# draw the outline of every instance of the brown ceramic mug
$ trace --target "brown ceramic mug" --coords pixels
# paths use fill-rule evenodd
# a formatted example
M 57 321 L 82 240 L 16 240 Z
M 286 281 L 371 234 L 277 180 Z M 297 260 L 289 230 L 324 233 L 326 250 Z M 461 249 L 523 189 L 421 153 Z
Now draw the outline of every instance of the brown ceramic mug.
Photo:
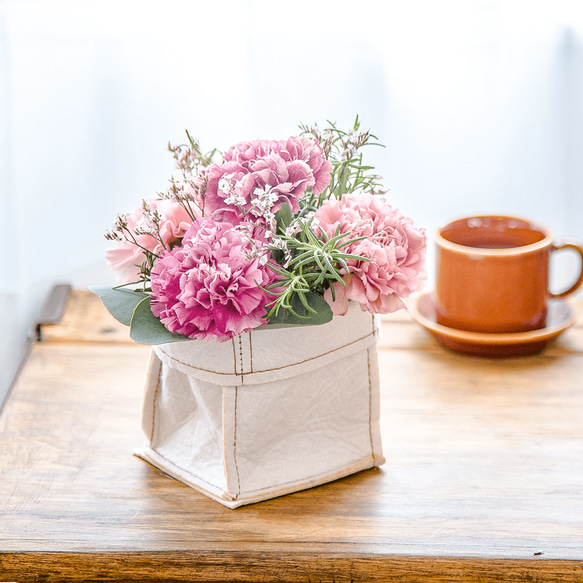
M 436 278 L 435 301 L 436 319 L 438 323 L 449 327 L 468 331 L 491 333 L 512 333 L 545 328 L 548 301 L 553 298 L 564 298 L 577 290 L 583 282 L 583 247 L 575 243 L 554 243 L 551 234 L 546 228 L 523 219 L 503 216 L 477 216 L 456 220 L 439 229 L 436 234 Z M 573 285 L 560 293 L 549 292 L 549 266 L 551 253 L 567 249 L 578 252 L 581 259 L 581 267 Z

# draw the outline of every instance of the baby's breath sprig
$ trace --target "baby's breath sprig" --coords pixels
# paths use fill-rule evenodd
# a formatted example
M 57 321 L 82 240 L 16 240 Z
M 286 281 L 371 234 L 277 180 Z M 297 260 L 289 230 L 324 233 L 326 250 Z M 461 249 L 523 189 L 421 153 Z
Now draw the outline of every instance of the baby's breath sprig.
M 144 258 L 142 264 L 138 266 L 139 270 L 138 281 L 127 282 L 118 287 L 141 285 L 142 291 L 150 291 L 150 273 L 155 260 L 160 256 L 147 248 L 139 242 L 137 238 L 141 235 L 148 235 L 160 241 L 164 245 L 159 233 L 160 218 L 158 213 L 150 208 L 146 201 L 143 201 L 142 209 L 144 213 L 144 216 L 148 215 L 145 225 L 132 229 L 130 228 L 127 214 L 118 214 L 112 228 L 105 232 L 105 236 L 106 240 L 115 241 L 126 241 L 140 248 Z
M 375 194 L 384 194 L 388 191 L 383 187 L 381 177 L 370 172 L 375 168 L 363 164 L 363 158 L 361 150 L 364 146 L 377 146 L 384 147 L 370 131 L 360 132 L 360 122 L 357 115 L 352 129 L 344 131 L 336 127 L 334 122 L 328 122 L 329 126 L 321 130 L 317 125 L 311 126 L 300 126 L 303 135 L 311 135 L 316 138 L 322 147 L 327 160 L 332 164 L 331 182 L 318 197 L 313 194 L 305 198 L 301 203 L 304 208 L 316 209 L 320 207 L 325 200 L 332 197 L 340 198 L 344 194 L 360 191 Z
M 208 178 L 204 170 L 213 163 L 218 150 L 214 149 L 207 153 L 203 153 L 197 140 L 193 139 L 187 130 L 188 143 L 175 146 L 168 142 L 168 149 L 175 159 L 176 167 L 180 172 L 181 176 L 178 180 L 173 176 L 169 179 L 170 184 L 166 192 L 158 192 L 158 197 L 162 199 L 174 200 L 180 204 L 194 221 L 198 215 L 204 215 L 204 201 Z M 193 206 L 198 208 L 198 212 L 194 211 Z
M 201 167 L 206 167 L 212 164 L 218 151 L 216 148 L 205 154 L 200 148 L 198 140 L 194 139 L 187 130 L 186 133 L 188 140 L 188 144 L 182 144 L 174 146 L 168 142 L 168 149 L 172 154 L 176 162 L 176 167 L 180 170 L 183 177 L 186 178 L 195 175 Z
M 162 219 L 161 215 L 157 210 L 152 208 L 148 201 L 143 200 L 142 203 L 143 224 L 139 225 L 134 228 L 133 235 L 137 236 L 142 235 L 147 235 L 152 237 L 162 245 L 163 249 L 168 249 L 164 242 L 160 233 L 160 227 Z
M 105 239 L 113 241 L 126 241 L 140 248 L 145 252 L 149 250 L 142 246 L 136 238 L 138 234 L 134 233 L 129 226 L 128 215 L 126 214 L 118 214 L 114 222 L 113 227 L 105 232 Z

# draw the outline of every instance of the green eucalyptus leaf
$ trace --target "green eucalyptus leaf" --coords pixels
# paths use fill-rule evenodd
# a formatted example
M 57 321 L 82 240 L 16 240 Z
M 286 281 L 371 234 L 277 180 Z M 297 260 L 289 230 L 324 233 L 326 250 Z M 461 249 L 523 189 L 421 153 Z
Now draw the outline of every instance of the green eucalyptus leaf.
M 91 287 L 89 290 L 99 296 L 102 302 L 111 315 L 117 320 L 126 326 L 130 326 L 133 314 L 137 305 L 145 299 L 149 297 L 146 293 L 123 288 L 95 287 Z
M 331 309 L 327 302 L 320 296 L 311 292 L 305 292 L 302 294 L 304 300 L 315 313 L 308 311 L 298 294 L 293 295 L 290 302 L 292 311 L 299 316 L 297 316 L 289 311 L 281 309 L 278 314 L 271 317 L 268 323 L 260 328 L 279 328 L 312 325 L 319 325 L 324 324 L 332 320 L 333 314 Z
M 130 336 L 136 343 L 143 344 L 152 345 L 189 340 L 189 338 L 181 334 L 173 333 L 166 329 L 159 319 L 152 313 L 150 305 L 150 298 L 146 297 L 136 306 L 131 321 Z

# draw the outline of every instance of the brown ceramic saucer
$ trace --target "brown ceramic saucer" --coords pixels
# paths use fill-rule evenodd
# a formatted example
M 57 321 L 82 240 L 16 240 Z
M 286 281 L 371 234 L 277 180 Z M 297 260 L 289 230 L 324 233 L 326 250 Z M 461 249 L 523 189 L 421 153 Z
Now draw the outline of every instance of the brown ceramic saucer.
M 433 299 L 434 293 L 426 293 L 413 298 L 409 305 L 409 311 L 412 317 L 416 321 L 433 335 L 439 344 L 451 350 L 465 354 L 492 357 L 505 357 L 532 354 L 539 352 L 552 340 L 575 323 L 576 317 L 575 311 L 569 303 L 563 300 L 551 300 L 548 311 L 547 324 L 544 328 L 526 332 L 506 334 L 470 332 L 452 328 L 437 324 Z

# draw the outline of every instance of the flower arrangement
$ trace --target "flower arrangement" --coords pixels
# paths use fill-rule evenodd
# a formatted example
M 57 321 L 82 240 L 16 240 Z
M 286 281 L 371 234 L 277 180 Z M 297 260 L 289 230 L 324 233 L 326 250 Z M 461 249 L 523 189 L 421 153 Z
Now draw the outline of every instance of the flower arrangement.
M 387 203 L 380 177 L 373 173 L 374 168 L 363 163 L 362 148 L 377 144 L 375 135 L 360 130 L 358 117 L 350 131 L 343 131 L 330 122 L 326 128 L 300 126 L 300 135 L 281 140 L 261 140 L 239 143 L 221 154 L 215 150 L 205 154 L 187 131 L 188 144 L 168 147 L 175 159 L 179 177 L 172 177 L 168 188 L 129 213 L 119 215 L 106 236 L 115 246 L 105 252 L 108 264 L 117 273 L 120 286 L 94 289 L 114 317 L 131 327 L 130 336 L 139 343 L 152 344 L 192 339 L 225 341 L 251 329 L 323 324 L 347 312 L 349 299 L 359 303 L 363 310 L 373 313 L 390 313 L 405 306 L 403 300 L 424 283 L 425 232 Z

